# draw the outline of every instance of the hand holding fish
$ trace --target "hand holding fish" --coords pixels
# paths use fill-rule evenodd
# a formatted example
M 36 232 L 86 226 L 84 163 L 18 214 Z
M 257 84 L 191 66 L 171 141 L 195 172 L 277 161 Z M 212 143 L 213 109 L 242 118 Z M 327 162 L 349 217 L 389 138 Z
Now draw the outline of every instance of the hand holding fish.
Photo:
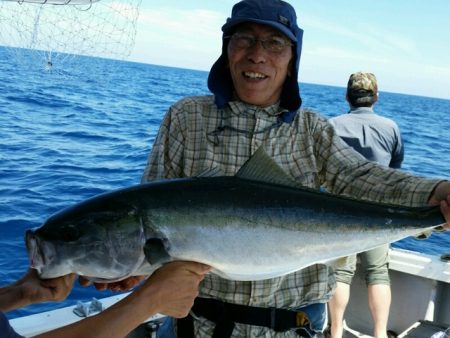
M 73 323 L 38 335 L 43 338 L 100 337 L 119 338 L 125 336 L 148 318 L 158 313 L 177 318 L 185 317 L 189 312 L 198 294 L 199 285 L 210 268 L 206 265 L 193 262 L 179 261 L 167 264 L 154 272 L 143 285 L 110 307 L 95 315 Z M 40 280 L 35 269 L 30 269 L 27 274 L 15 283 L 9 286 L 0 288 L 0 311 L 7 311 L 39 301 L 52 300 L 60 300 L 66 297 L 72 288 L 75 275 L 72 274 L 49 280 Z
M 208 266 L 200 263 L 192 262 L 179 261 L 166 264 L 151 275 L 143 286 L 150 285 L 142 296 L 148 297 L 158 310 L 159 313 L 171 316 L 177 318 L 183 318 L 188 314 L 198 293 L 199 285 L 211 268 Z
M 450 230 L 450 195 L 448 195 L 446 200 L 442 200 L 440 203 L 441 211 L 442 212 L 447 223 L 443 226 L 446 230 Z
M 0 288 L 0 311 L 9 311 L 35 303 L 47 301 L 59 301 L 63 300 L 68 296 L 72 289 L 73 283 L 75 279 L 75 275 L 71 274 L 56 278 L 50 279 L 40 279 L 38 276 L 37 271 L 33 269 L 29 269 L 27 273 L 19 280 L 7 287 Z
M 198 294 L 198 288 L 206 273 L 210 271 L 210 267 L 204 264 L 194 262 L 179 261 L 169 263 L 155 271 L 147 280 L 135 293 L 141 296 L 150 298 L 152 306 L 157 307 L 157 312 L 178 318 L 185 317 L 189 312 L 195 298 Z M 147 277 L 144 276 L 132 276 L 118 282 L 108 283 L 94 283 L 96 289 L 101 290 L 109 289 L 113 291 L 123 291 L 128 290 L 134 287 Z M 80 284 L 86 286 L 92 284 L 86 279 L 80 277 Z
M 447 223 L 444 227 L 445 229 L 450 230 L 450 182 L 444 181 L 437 185 L 435 189 L 430 198 L 428 203 L 430 206 L 439 205 L 442 213 Z

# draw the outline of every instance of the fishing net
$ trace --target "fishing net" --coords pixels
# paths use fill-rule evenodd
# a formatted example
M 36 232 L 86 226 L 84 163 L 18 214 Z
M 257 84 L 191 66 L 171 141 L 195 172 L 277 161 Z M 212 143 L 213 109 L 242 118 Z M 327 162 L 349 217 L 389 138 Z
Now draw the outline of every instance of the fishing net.
M 117 59 L 125 59 L 131 53 L 136 32 L 136 26 L 141 0 L 21 0 L 15 1 L 0 0 L 0 43 L 11 57 L 10 61 L 22 66 L 26 66 L 49 71 L 65 70 L 75 67 L 81 56 L 90 56 Z

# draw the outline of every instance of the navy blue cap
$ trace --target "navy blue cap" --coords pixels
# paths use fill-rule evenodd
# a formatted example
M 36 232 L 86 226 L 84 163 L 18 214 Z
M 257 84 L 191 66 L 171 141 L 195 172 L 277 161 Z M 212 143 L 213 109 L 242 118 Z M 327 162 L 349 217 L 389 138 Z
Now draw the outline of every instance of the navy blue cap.
M 223 36 L 222 54 L 219 58 L 213 65 L 210 71 L 208 79 L 208 86 L 210 90 L 215 96 L 215 103 L 220 108 L 224 107 L 231 99 L 233 91 L 233 85 L 230 72 L 228 68 L 227 47 L 228 41 L 225 37 L 229 36 L 237 25 L 246 22 L 251 22 L 270 26 L 278 30 L 287 36 L 294 43 L 294 69 L 291 75 L 286 78 L 281 95 L 280 102 L 280 106 L 289 110 L 297 110 L 301 105 L 301 100 L 298 82 L 298 75 L 302 44 L 303 30 L 298 27 L 295 10 L 291 5 L 284 1 L 278 0 L 243 0 L 233 6 L 231 17 L 227 19 L 226 23 L 222 26 Z

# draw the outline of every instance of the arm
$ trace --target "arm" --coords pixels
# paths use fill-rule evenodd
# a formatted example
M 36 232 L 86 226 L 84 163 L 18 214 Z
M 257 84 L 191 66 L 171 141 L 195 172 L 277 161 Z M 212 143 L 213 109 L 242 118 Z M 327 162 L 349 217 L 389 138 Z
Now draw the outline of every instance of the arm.
M 359 199 L 405 206 L 418 207 L 426 205 L 432 191 L 442 180 L 417 176 L 398 169 L 388 168 L 362 158 L 343 143 L 330 125 L 319 120 L 314 130 L 313 138 L 317 141 L 314 146 L 315 155 L 318 159 L 319 173 L 322 177 L 328 191 L 338 195 L 347 195 Z
M 178 318 L 185 317 L 189 312 L 198 293 L 198 286 L 210 268 L 203 264 L 191 262 L 173 262 L 164 266 L 151 275 L 145 283 L 138 289 L 111 307 L 96 315 L 67 326 L 36 336 L 36 338 L 57 338 L 61 337 L 70 338 L 80 337 L 89 338 L 122 338 L 152 315 L 159 313 Z
M 394 134 L 394 138 L 395 142 L 393 143 L 391 153 L 392 153 L 390 162 L 389 167 L 397 169 L 400 169 L 403 161 L 404 159 L 404 144 L 402 136 L 399 128 L 395 122 L 393 122 L 394 124 L 393 132 Z
M 344 192 L 348 194 L 356 192 L 361 189 L 368 189 L 360 196 L 363 198 L 370 194 L 378 188 L 381 195 L 376 198 L 382 201 L 383 195 L 387 195 L 398 196 L 396 201 L 389 202 L 408 205 L 408 199 L 411 205 L 419 206 L 427 203 L 431 206 L 439 205 L 447 224 L 443 227 L 450 230 L 450 181 L 429 180 L 411 175 L 404 174 L 400 171 L 387 171 L 381 167 L 375 167 L 371 168 L 371 164 L 355 162 L 355 158 L 346 153 L 344 149 L 340 148 L 338 143 L 332 140 L 335 138 L 334 131 L 330 130 L 325 127 L 323 135 L 324 145 L 328 148 L 333 150 L 328 154 L 338 154 L 339 156 L 329 155 L 328 159 L 334 164 L 330 168 L 343 168 L 335 172 L 337 176 L 326 176 L 339 185 L 340 179 L 339 175 L 343 172 L 347 172 L 342 179 L 348 177 L 352 179 L 347 182 L 351 188 L 347 192 L 345 186 L 335 193 Z M 390 168 L 400 168 L 403 159 L 404 148 L 402 139 L 399 128 L 395 125 L 394 131 L 397 141 L 392 152 L 392 160 L 390 164 Z M 344 157 L 351 170 L 347 169 L 345 164 L 341 163 Z M 322 150 L 321 153 L 327 153 Z
M 35 303 L 47 301 L 60 301 L 65 299 L 71 291 L 75 277 L 73 274 L 53 279 L 43 280 L 39 279 L 36 270 L 30 269 L 23 277 L 13 284 L 2 288 L 0 288 L 0 311 L 6 312 Z

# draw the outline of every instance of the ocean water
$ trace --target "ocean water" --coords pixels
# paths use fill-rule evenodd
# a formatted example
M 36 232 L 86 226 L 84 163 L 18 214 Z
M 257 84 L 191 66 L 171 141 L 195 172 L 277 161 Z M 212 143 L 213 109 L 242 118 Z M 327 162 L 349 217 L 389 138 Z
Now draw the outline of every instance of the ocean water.
M 4 50 L 0 48 L 0 200 L 0 286 L 18 279 L 26 270 L 28 265 L 23 236 L 26 229 L 38 226 L 53 213 L 65 207 L 97 194 L 138 183 L 162 117 L 172 103 L 185 96 L 208 94 L 206 83 L 207 72 L 103 59 L 80 58 L 76 67 L 47 71 L 27 67 L 11 62 Z M 449 100 L 381 92 L 380 102 L 375 109 L 383 115 L 395 119 L 402 130 L 406 146 L 406 156 L 403 169 L 419 175 L 450 178 L 450 135 Z M 312 108 L 329 117 L 347 112 L 344 88 L 301 83 L 303 106 Z M 45 303 L 10 312 L 8 316 L 12 318 L 75 304 L 82 301 L 109 296 L 110 292 L 99 292 L 91 287 L 82 289 L 77 283 L 72 293 L 66 301 L 58 303 Z M 434 234 L 424 242 L 409 238 L 393 244 L 396 247 L 437 255 L 450 251 L 450 233 Z

